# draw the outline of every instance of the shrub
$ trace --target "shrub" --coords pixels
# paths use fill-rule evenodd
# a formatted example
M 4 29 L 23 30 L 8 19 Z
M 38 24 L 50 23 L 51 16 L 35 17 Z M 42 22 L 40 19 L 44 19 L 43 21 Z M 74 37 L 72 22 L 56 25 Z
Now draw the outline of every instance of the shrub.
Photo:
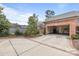
M 9 31 L 7 30 L 0 32 L 0 36 L 4 37 L 5 36 L 9 36 Z
M 71 35 L 71 39 L 75 40 L 73 39 L 79 39 L 79 34 L 74 34 L 76 35 Z
M 20 29 L 16 29 L 15 34 L 16 35 L 22 35 L 22 33 L 18 30 Z

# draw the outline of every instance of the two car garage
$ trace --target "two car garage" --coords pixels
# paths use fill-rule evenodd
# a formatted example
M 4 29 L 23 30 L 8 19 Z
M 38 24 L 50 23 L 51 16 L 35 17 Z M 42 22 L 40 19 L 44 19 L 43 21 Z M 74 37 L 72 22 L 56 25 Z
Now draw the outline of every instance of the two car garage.
M 47 34 L 62 34 L 69 35 L 69 26 L 67 25 L 65 26 L 49 26 L 48 29 L 49 33 Z

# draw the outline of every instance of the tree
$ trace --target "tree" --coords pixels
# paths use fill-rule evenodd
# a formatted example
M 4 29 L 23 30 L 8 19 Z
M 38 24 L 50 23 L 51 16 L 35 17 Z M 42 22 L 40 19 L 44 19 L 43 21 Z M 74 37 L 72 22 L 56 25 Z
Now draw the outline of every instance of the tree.
M 50 10 L 46 10 L 45 14 L 46 13 L 45 17 L 46 15 L 46 19 L 51 18 L 54 14 L 55 16 L 55 12 Z
M 0 13 L 2 13 L 3 7 L 0 7 Z
M 25 35 L 29 36 L 33 36 L 37 35 L 39 31 L 38 32 L 37 26 L 38 18 L 35 13 L 34 15 L 33 13 L 33 16 L 31 16 L 27 19 L 29 19 L 27 29 L 26 27 Z
M 0 36 L 6 35 L 10 32 L 8 32 L 10 25 L 10 23 L 6 17 L 2 12 L 3 8 L 1 6 L 0 9 Z

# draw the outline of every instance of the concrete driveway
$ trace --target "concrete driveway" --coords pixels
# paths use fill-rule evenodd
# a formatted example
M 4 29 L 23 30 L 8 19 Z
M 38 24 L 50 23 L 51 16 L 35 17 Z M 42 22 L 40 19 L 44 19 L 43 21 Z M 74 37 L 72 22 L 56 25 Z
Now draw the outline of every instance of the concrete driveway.
M 67 36 L 59 35 L 45 35 L 40 37 L 34 38 L 28 38 L 20 37 L 14 38 L 0 39 L 0 56 L 71 56 L 78 55 L 78 53 L 77 55 L 78 51 L 74 49 L 74 48 L 70 46 L 69 39 L 68 41 Z

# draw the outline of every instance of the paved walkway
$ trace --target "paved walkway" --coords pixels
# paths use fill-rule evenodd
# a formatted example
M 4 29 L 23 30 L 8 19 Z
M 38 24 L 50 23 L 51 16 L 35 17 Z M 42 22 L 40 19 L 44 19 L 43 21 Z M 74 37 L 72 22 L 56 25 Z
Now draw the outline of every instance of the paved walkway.
M 77 51 L 72 47 L 70 46 L 69 41 L 68 41 L 66 36 L 59 35 L 61 36 L 57 35 L 47 35 L 43 36 L 40 36 L 42 37 L 28 39 L 23 37 L 12 38 L 2 39 L 4 40 L 0 39 L 0 56 L 70 56 L 76 55 L 78 54 L 74 53 L 75 51 L 77 52 L 79 51 Z

